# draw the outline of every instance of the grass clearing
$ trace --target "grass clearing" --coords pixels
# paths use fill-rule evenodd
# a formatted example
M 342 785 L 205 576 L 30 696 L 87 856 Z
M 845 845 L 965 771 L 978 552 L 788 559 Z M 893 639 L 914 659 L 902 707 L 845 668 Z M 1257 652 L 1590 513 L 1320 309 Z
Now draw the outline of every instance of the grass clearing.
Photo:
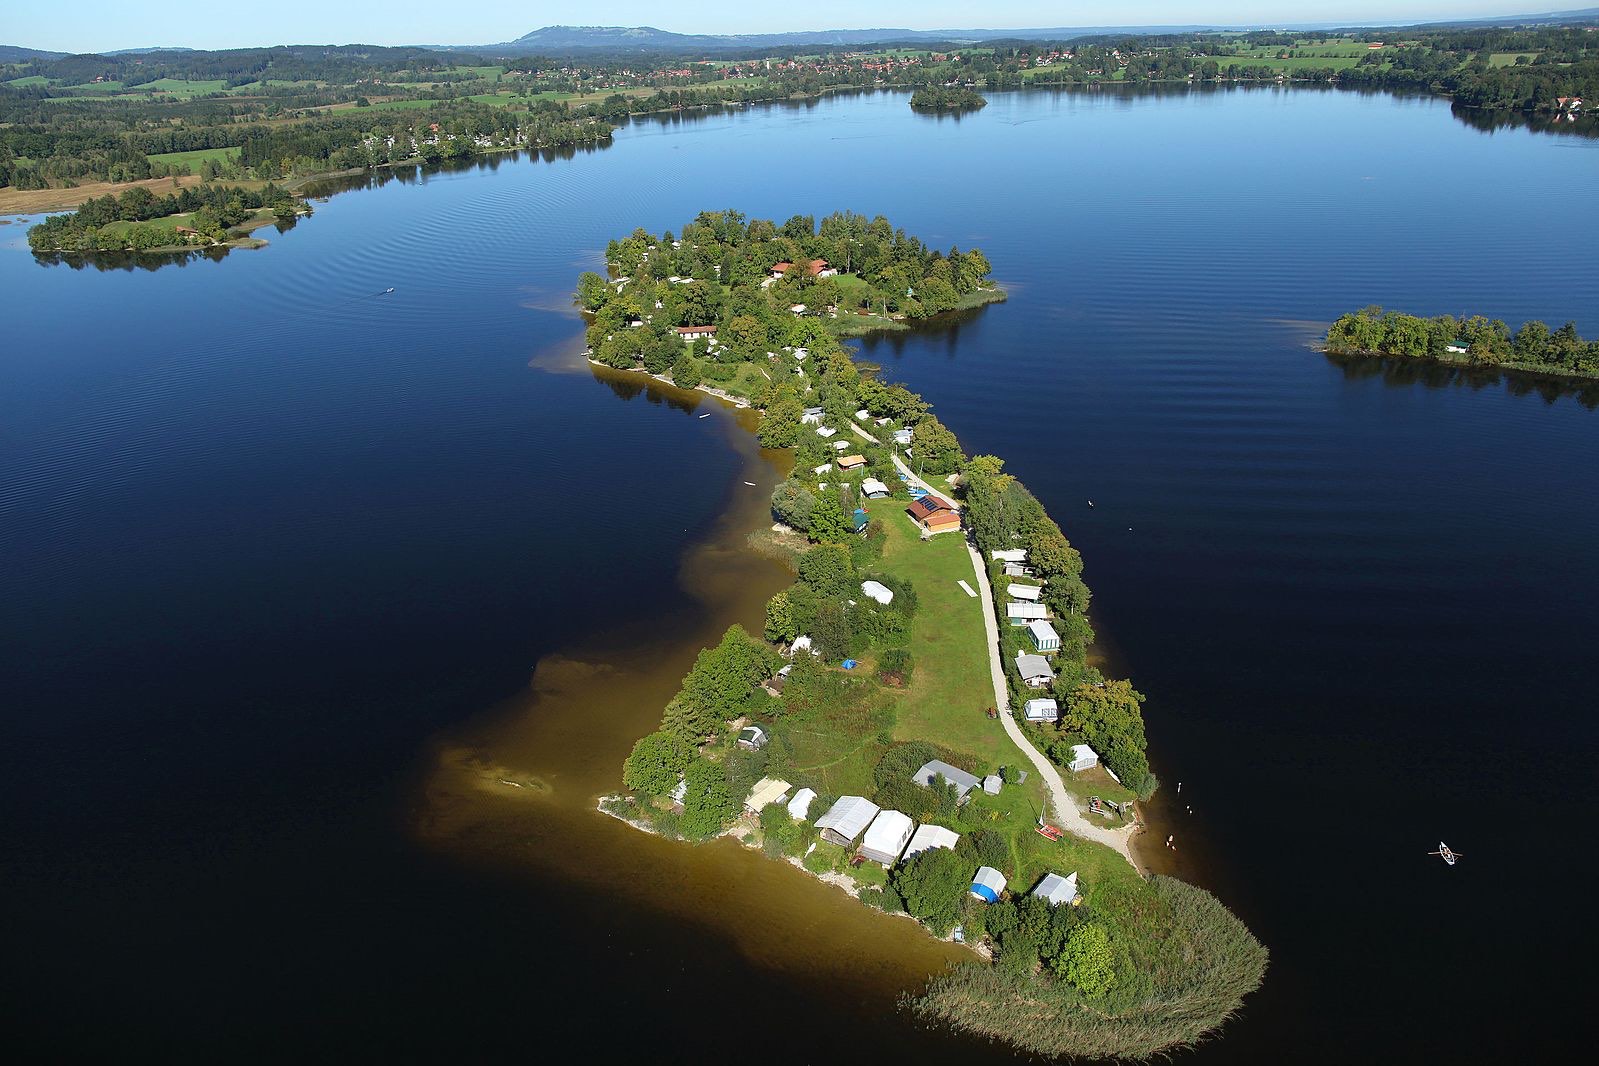
M 196 174 L 206 161 L 210 160 L 219 164 L 236 160 L 240 152 L 239 147 L 222 147 L 176 152 L 153 154 L 146 157 L 152 162 L 161 162 L 170 166 L 187 165 Z
M 1489 58 L 1490 65 L 1495 68 L 1514 66 L 1520 58 L 1525 58 L 1529 64 L 1534 61 L 1540 53 L 1530 52 L 1513 52 L 1511 53 L 1492 53 Z

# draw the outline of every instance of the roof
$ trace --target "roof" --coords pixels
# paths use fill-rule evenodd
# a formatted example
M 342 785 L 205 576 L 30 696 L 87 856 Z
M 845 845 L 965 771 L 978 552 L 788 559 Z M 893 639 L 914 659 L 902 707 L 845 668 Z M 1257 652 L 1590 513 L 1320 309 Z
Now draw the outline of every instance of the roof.
M 998 870 L 987 866 L 981 866 L 974 875 L 971 892 L 990 902 L 996 902 L 1006 886 L 1006 879 Z
M 1036 641 L 1052 640 L 1058 644 L 1060 637 L 1048 621 L 1040 619 L 1030 622 L 1028 629 Z
M 911 818 L 901 812 L 893 810 L 883 810 L 873 820 L 861 842 L 861 848 L 898 859 L 911 837 L 915 827 Z
M 818 830 L 829 829 L 845 839 L 852 840 L 861 833 L 880 811 L 879 806 L 860 796 L 843 796 L 815 823 Z
M 1048 659 L 1041 655 L 1023 652 L 1018 652 L 1016 663 L 1020 676 L 1027 678 L 1042 676 L 1053 678 L 1055 674 L 1049 663 Z
M 1092 759 L 1097 762 L 1098 758 L 1097 754 L 1089 745 L 1080 743 L 1072 745 L 1072 759 L 1073 763 L 1086 758 Z
M 940 512 L 949 512 L 953 514 L 954 509 L 950 503 L 935 495 L 929 493 L 913 501 L 908 509 L 914 519 L 921 521 L 925 521 Z
M 980 784 L 980 778 L 940 760 L 932 760 L 922 765 L 912 776 L 914 782 L 931 788 L 936 778 L 941 778 L 955 786 L 961 797 Z
M 815 799 L 817 795 L 814 789 L 807 787 L 799 790 L 788 802 L 787 809 L 790 816 L 796 819 L 803 819 L 807 816 L 810 805 Z
M 868 494 L 889 492 L 888 486 L 878 479 L 871 477 L 866 477 L 862 483 L 862 491 Z
M 1028 555 L 1027 549 L 1010 549 L 1008 550 L 995 550 L 990 552 L 991 557 L 996 560 L 1018 563 L 1026 562 Z
M 1047 874 L 1031 894 L 1045 899 L 1052 905 L 1068 904 L 1074 901 L 1078 895 L 1077 872 L 1073 873 L 1065 877 L 1052 873 Z
M 1048 712 L 1052 718 L 1058 716 L 1059 710 L 1057 702 L 1052 698 L 1037 698 L 1028 700 L 1024 703 L 1024 717 L 1032 718 L 1035 711 Z
M 960 838 L 958 834 L 944 827 L 931 824 L 924 824 L 917 828 L 904 852 L 902 857 L 907 860 L 921 852 L 940 848 L 953 851 Z
M 876 580 L 867 580 L 860 585 L 864 594 L 877 602 L 885 605 L 892 602 L 894 595 L 893 591 Z
M 770 778 L 762 778 L 754 787 L 745 801 L 744 805 L 758 814 L 763 808 L 784 798 L 790 786 L 788 782 Z
M 859 454 L 852 454 L 839 457 L 836 461 L 841 469 L 850 469 L 865 465 L 866 461 L 865 457 Z
M 1007 617 L 1013 619 L 1036 619 L 1041 620 L 1047 616 L 1047 609 L 1043 604 L 1021 601 L 1009 601 L 1006 606 Z
M 701 334 L 714 334 L 718 328 L 714 325 L 705 325 L 701 326 L 682 326 L 676 327 L 676 331 L 680 334 L 686 335 Z
M 1007 585 L 1007 593 L 1015 599 L 1033 601 L 1040 600 L 1043 591 L 1041 587 L 1013 583 Z

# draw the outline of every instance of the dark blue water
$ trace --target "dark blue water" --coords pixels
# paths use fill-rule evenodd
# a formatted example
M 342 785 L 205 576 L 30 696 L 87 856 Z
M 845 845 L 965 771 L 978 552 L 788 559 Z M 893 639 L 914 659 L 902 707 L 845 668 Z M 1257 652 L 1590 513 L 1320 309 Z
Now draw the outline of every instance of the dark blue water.
M 0 687 L 4 695 L 6 1015 L 17 1045 L 65 1057 L 186 1051 L 270 1056 L 305 1043 L 369 1052 L 498 1054 L 540 1023 L 620 1052 L 705 1038 L 694 982 L 641 986 L 640 1024 L 622 1033 L 608 1019 L 618 976 L 693 953 L 719 990 L 837 1010 L 824 991 L 741 956 L 710 913 L 693 935 L 586 883 L 581 893 L 419 849 L 405 830 L 427 741 L 518 689 L 539 657 L 612 625 L 620 602 L 642 615 L 687 610 L 675 564 L 722 507 L 741 464 L 725 425 L 557 368 L 579 327 L 564 294 L 618 232 L 676 228 L 700 209 L 732 207 L 762 218 L 847 209 L 882 214 L 929 241 L 984 248 L 1012 297 L 945 332 L 865 345 L 865 354 L 933 401 L 970 450 L 1004 455 L 1084 552 L 1106 646 L 1143 691 L 1179 870 L 1215 888 L 1274 950 L 1267 985 L 1201 1058 L 1253 1061 L 1570 1046 L 1593 862 L 1577 849 L 1599 809 L 1587 775 L 1599 498 L 1593 477 L 1597 413 L 1577 395 L 1367 363 L 1339 365 L 1308 349 L 1335 314 L 1374 301 L 1417 312 L 1549 318 L 1599 333 L 1599 144 L 1520 131 L 1474 131 L 1436 101 L 1271 90 L 1173 96 L 1006 95 L 958 123 L 915 116 L 893 95 L 632 127 L 605 152 L 447 173 L 336 196 L 266 250 L 151 272 L 36 265 L 11 227 L 0 261 L 8 324 L 0 371 Z M 553 960 L 544 985 L 507 984 L 485 956 Z M 796 1062 L 852 1056 L 820 1032 L 784 1047 Z M 914 1038 L 898 1020 L 849 1019 L 853 1039 Z M 1452 871 L 1425 856 L 1441 836 L 1467 857 Z M 727 1023 L 728 1037 L 758 1038 L 752 1021 Z

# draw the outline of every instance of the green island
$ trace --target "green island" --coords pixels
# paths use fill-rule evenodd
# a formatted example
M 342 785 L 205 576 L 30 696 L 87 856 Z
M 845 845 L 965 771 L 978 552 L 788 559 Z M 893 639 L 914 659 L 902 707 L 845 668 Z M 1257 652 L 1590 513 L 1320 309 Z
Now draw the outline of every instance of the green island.
M 793 452 L 794 473 L 772 492 L 773 529 L 751 535 L 751 544 L 790 563 L 797 580 L 768 601 L 760 634 L 735 625 L 699 656 L 654 732 L 638 740 L 622 769 L 625 793 L 602 798 L 600 809 L 647 831 L 693 843 L 728 836 L 850 892 L 866 905 L 917 920 L 931 934 L 969 944 L 974 959 L 939 976 L 908 1006 L 920 1015 L 1039 1054 L 1144 1057 L 1194 1042 L 1223 1023 L 1262 981 L 1269 954 L 1235 916 L 1203 889 L 1137 870 L 1128 841 L 1137 824 L 1136 804 L 1159 786 L 1146 760 L 1142 694 L 1094 666 L 1082 559 L 1036 498 L 992 456 L 970 456 L 918 395 L 860 370 L 839 339 L 838 319 L 811 312 L 818 285 L 854 277 L 865 306 L 913 277 L 917 292 L 942 279 L 952 292 L 979 292 L 989 264 L 978 249 L 939 255 L 881 220 L 846 214 L 775 225 L 727 211 L 702 214 L 678 236 L 634 233 L 607 248 L 610 279 L 585 273 L 575 298 L 589 316 L 590 359 L 729 397 L 760 410 L 759 442 Z
M 959 113 L 979 110 L 987 105 L 988 101 L 971 87 L 958 85 L 944 86 L 930 85 L 918 89 L 912 94 L 909 105 L 913 111 L 925 113 Z
M 1528 321 L 1513 333 L 1503 320 L 1474 316 L 1459 318 L 1447 315 L 1425 318 L 1371 306 L 1339 317 L 1328 330 L 1325 349 L 1334 354 L 1382 355 L 1426 359 L 1475 367 L 1496 367 L 1545 375 L 1578 378 L 1599 378 L 1599 339 L 1583 340 L 1572 321 L 1553 331 L 1541 320 Z
M 27 231 L 30 248 L 36 252 L 172 252 L 211 247 L 252 247 L 261 244 L 248 236 L 252 230 L 269 224 L 290 225 L 300 216 L 311 214 L 310 204 L 270 182 L 258 189 L 209 184 L 183 188 L 159 198 L 145 186 L 134 186 L 121 193 L 88 200 L 74 212 L 48 217 Z

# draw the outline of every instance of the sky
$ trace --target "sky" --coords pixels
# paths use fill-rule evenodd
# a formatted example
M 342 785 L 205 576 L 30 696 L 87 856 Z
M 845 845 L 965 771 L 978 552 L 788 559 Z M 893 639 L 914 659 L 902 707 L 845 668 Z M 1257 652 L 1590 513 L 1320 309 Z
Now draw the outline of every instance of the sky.
M 900 0 L 863 4 L 856 0 L 810 0 L 801 8 L 736 0 L 698 0 L 693 4 L 666 5 L 657 0 L 562 0 L 529 3 L 524 0 L 469 0 L 461 4 L 440 4 L 435 0 L 340 0 L 333 4 L 293 7 L 281 19 L 260 6 L 216 4 L 215 0 L 167 0 L 160 4 L 129 3 L 125 0 L 77 0 L 67 5 L 8 0 L 9 10 L 0 25 L 0 43 L 76 53 L 151 46 L 179 46 L 214 49 L 294 43 L 447 44 L 471 45 L 506 42 L 545 25 L 652 26 L 681 33 L 756 33 L 843 28 L 984 29 L 1195 24 L 1264 26 L 1326 22 L 1352 25 L 1419 21 L 1579 9 L 1594 0 L 1137 0 L 997 0 L 978 6 L 967 0 Z

